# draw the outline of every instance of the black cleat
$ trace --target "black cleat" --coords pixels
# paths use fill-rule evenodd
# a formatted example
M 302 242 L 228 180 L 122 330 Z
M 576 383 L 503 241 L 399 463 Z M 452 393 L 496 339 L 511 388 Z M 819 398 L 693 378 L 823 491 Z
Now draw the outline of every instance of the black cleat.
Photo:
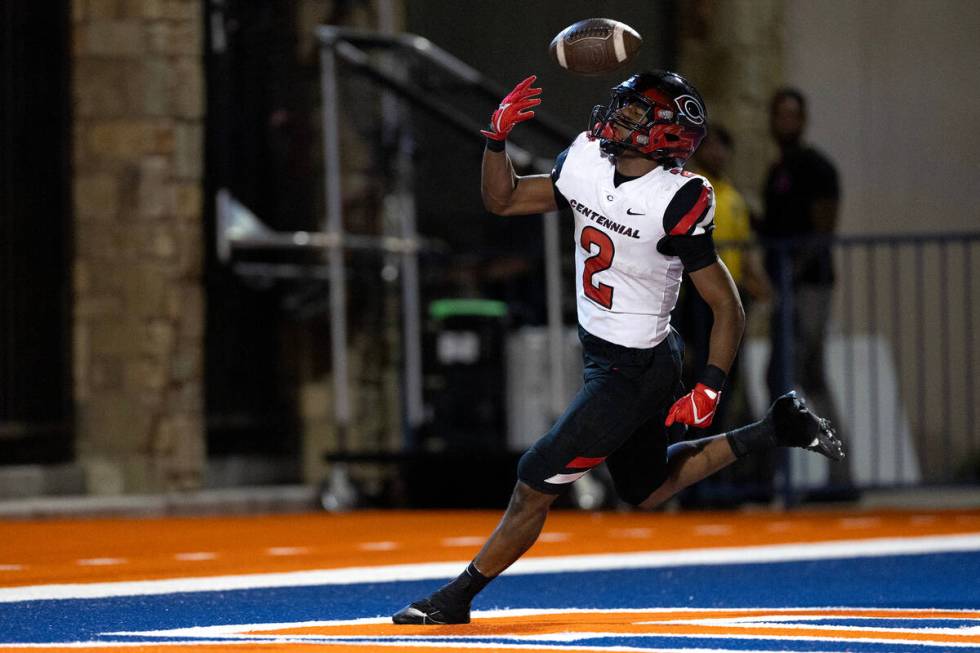
M 432 601 L 433 596 L 412 603 L 393 615 L 392 620 L 394 624 L 437 625 L 470 624 L 470 611 L 468 606 L 461 610 L 454 610 L 448 607 L 438 606 Z
M 798 397 L 794 391 L 777 398 L 770 408 L 766 418 L 773 426 L 777 446 L 796 447 L 816 452 L 834 461 L 844 460 L 846 454 L 842 444 L 829 420 L 818 417 L 807 408 L 803 399 Z

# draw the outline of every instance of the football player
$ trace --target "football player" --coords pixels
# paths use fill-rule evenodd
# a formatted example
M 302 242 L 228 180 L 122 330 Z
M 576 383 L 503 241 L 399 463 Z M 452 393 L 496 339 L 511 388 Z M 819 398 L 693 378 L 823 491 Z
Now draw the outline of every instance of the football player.
M 500 215 L 539 214 L 565 207 L 573 210 L 578 322 L 585 366 L 584 385 L 555 425 L 522 456 L 518 470 L 519 478 L 504 516 L 477 556 L 460 576 L 426 598 L 410 604 L 392 616 L 397 624 L 468 624 L 472 598 L 535 543 L 555 498 L 596 465 L 606 462 L 620 499 L 641 508 L 652 508 L 744 455 L 778 446 L 805 447 L 835 460 L 845 453 L 828 422 L 811 413 L 793 393 L 778 397 L 763 420 L 724 434 L 668 446 L 667 427 L 676 423 L 702 429 L 710 425 L 743 332 L 744 314 L 738 293 L 711 240 L 714 200 L 711 184 L 683 168 L 707 132 L 707 115 L 701 95 L 686 79 L 672 72 L 656 71 L 634 75 L 614 88 L 608 105 L 594 108 L 588 129 L 558 156 L 551 175 L 516 176 L 504 144 L 514 126 L 533 117 L 540 92 L 533 75 L 518 84 L 496 109 L 487 130 L 482 172 L 482 194 L 487 210 Z M 681 342 L 669 323 L 684 272 L 713 311 L 709 358 L 699 383 L 680 398 Z

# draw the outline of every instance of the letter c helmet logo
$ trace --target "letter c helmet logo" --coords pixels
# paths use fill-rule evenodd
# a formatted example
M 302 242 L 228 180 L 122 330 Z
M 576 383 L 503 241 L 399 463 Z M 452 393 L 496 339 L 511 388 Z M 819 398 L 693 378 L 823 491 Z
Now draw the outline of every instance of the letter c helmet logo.
M 675 98 L 675 103 L 678 109 L 679 114 L 695 125 L 702 125 L 705 121 L 705 112 L 703 107 L 699 101 L 691 95 L 685 94 Z

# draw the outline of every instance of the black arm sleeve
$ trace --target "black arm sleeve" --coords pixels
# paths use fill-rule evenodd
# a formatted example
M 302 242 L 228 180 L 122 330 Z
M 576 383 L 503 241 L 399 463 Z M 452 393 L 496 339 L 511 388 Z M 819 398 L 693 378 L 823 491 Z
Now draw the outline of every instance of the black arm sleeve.
M 663 224 L 666 235 L 657 244 L 658 251 L 664 255 L 680 257 L 686 272 L 690 273 L 711 265 L 718 259 L 711 233 L 714 227 L 713 222 L 706 225 L 701 224 L 714 201 L 710 187 L 706 187 L 700 178 L 694 178 L 687 182 L 673 197 L 664 214 Z
M 502 152 L 506 150 L 506 141 L 487 138 L 485 145 L 486 149 L 495 152 Z
M 685 272 L 690 273 L 706 267 L 716 262 L 718 258 L 711 234 L 707 233 L 696 236 L 677 236 L 669 238 L 676 256 L 681 259 Z
M 560 177 L 563 166 L 569 150 L 567 148 L 556 157 L 554 168 L 551 173 L 551 177 L 556 204 L 559 210 L 567 208 L 569 205 L 567 199 L 562 195 L 557 186 L 557 182 Z

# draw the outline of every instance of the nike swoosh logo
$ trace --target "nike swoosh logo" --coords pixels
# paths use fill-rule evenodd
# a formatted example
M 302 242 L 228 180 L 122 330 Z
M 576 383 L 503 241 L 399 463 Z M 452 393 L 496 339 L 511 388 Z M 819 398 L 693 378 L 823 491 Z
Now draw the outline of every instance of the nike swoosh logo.
M 701 418 L 698 418 L 695 413 L 694 420 L 695 425 L 698 425 L 703 423 L 709 419 L 714 413 L 712 410 L 709 414 Z
M 710 411 L 709 413 L 702 417 L 698 417 L 698 411 L 696 403 L 691 396 L 692 410 L 692 414 L 693 420 L 695 425 L 699 425 L 705 422 L 712 417 L 715 412 L 715 410 Z
M 628 208 L 627 210 L 627 214 L 633 216 L 639 216 L 646 215 L 643 213 L 638 213 L 632 212 L 632 210 Z
M 500 123 L 503 117 L 504 111 L 511 103 L 501 103 L 498 108 L 498 113 L 496 122 L 494 124 L 494 131 L 499 132 L 501 131 L 501 127 Z

